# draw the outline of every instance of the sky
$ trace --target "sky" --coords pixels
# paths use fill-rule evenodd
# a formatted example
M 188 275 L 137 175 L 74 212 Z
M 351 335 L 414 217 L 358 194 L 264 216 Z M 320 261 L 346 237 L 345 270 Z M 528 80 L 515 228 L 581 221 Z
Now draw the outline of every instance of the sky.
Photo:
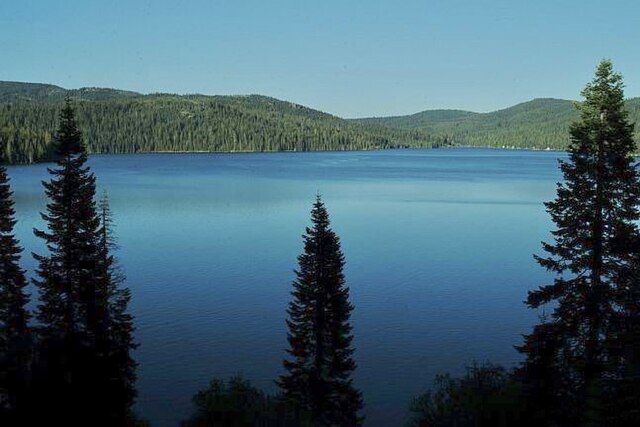
M 428 109 L 451 108 L 484 112 L 503 108 L 538 97 L 577 98 L 600 59 L 609 58 L 625 78 L 627 97 L 640 96 L 640 5 L 639 0 L 421 0 L 378 1 L 374 0 L 256 0 L 170 0 L 0 0 L 0 80 L 52 83 L 66 88 L 91 87 L 111 87 L 148 93 L 155 92 L 219 94 L 261 94 L 291 101 L 344 117 L 403 115 Z

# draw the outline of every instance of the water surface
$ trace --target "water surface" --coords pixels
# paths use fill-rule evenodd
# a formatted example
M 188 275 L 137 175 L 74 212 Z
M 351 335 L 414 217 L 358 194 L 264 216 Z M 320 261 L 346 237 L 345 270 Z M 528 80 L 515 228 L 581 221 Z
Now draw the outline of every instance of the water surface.
M 549 276 L 531 259 L 552 227 L 542 203 L 554 197 L 559 153 L 470 149 L 333 153 L 93 155 L 90 163 L 98 178 L 99 191 L 107 190 L 112 203 L 120 246 L 119 256 L 133 294 L 131 308 L 136 317 L 139 371 L 139 413 L 157 427 L 175 426 L 191 412 L 190 397 L 214 376 L 225 377 L 241 372 L 257 386 L 275 392 L 273 381 L 280 373 L 286 343 L 285 314 L 297 256 L 302 249 L 301 235 L 309 222 L 309 211 L 317 191 L 323 195 L 347 259 L 346 275 L 355 309 L 353 316 L 357 364 L 356 384 L 364 393 L 368 426 L 393 426 L 403 419 L 412 396 L 426 389 L 437 372 L 461 373 L 466 363 L 488 360 L 511 365 L 519 360 L 513 347 L 538 316 L 521 304 L 528 290 L 549 281 Z M 47 179 L 46 166 L 10 167 L 17 204 L 19 237 L 25 249 L 24 266 L 33 270 L 31 251 L 43 252 L 42 244 L 33 237 L 32 226 L 43 225 L 38 215 L 45 205 L 40 180 Z

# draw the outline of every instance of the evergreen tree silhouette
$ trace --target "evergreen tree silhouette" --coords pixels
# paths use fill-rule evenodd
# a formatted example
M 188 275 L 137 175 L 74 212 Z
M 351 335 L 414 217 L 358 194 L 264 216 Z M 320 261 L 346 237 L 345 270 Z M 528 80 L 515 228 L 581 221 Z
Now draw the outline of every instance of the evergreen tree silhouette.
M 617 316 L 620 283 L 619 275 L 633 265 L 633 253 L 619 250 L 619 241 L 637 236 L 638 204 L 640 200 L 640 183 L 633 156 L 636 148 L 633 139 L 633 125 L 629 124 L 624 106 L 623 85 L 621 76 L 613 71 L 611 62 L 606 60 L 598 65 L 594 79 L 583 89 L 584 102 L 578 104 L 581 120 L 570 127 L 571 141 L 568 151 L 570 160 L 559 162 L 565 181 L 558 184 L 556 200 L 545 204 L 557 228 L 553 232 L 554 242 L 542 244 L 547 255 L 535 257 L 540 265 L 557 274 L 554 282 L 529 293 L 527 303 L 533 309 L 550 302 L 556 302 L 552 317 L 553 328 L 562 344 L 558 354 L 574 391 L 573 405 L 578 418 L 575 422 L 581 425 L 602 425 L 603 381 L 607 375 L 610 356 L 608 341 L 612 333 L 612 322 Z
M 5 404 L 0 406 L 0 421 L 5 420 L 7 424 L 16 423 L 23 412 L 28 409 L 27 394 L 29 374 L 32 352 L 31 334 L 28 324 L 30 315 L 26 307 L 29 301 L 29 296 L 26 291 L 27 281 L 23 271 L 19 265 L 20 255 L 22 251 L 14 234 L 14 227 L 16 223 L 14 205 L 7 172 L 4 166 L 0 165 L 0 390 L 4 391 Z
M 101 272 L 98 289 L 99 306 L 102 311 L 99 316 L 101 323 L 97 342 L 98 352 L 102 357 L 101 361 L 104 365 L 105 379 L 105 397 L 110 421 L 110 425 L 127 425 L 132 423 L 135 419 L 131 409 L 136 396 L 135 384 L 136 374 L 135 370 L 137 365 L 131 355 L 131 351 L 137 347 L 133 338 L 134 327 L 132 315 L 128 313 L 128 305 L 131 298 L 130 290 L 123 286 L 125 278 L 112 252 L 118 248 L 113 232 L 113 220 L 107 193 L 105 192 L 99 203 L 98 208 L 101 223 L 98 242 Z
M 290 359 L 284 361 L 285 374 L 278 381 L 286 401 L 310 416 L 315 426 L 360 426 L 363 420 L 359 413 L 363 405 L 361 393 L 352 384 L 352 375 L 356 367 L 353 357 L 351 315 L 353 308 L 349 301 L 349 290 L 346 285 L 343 269 L 345 263 L 338 236 L 332 231 L 327 211 L 319 195 L 311 211 L 312 227 L 307 229 L 304 237 L 304 253 L 298 257 L 299 268 L 296 272 L 297 279 L 293 283 L 293 300 L 289 303 L 287 324 Z
M 87 425 L 102 426 L 125 425 L 133 399 L 134 364 L 130 358 L 132 318 L 125 312 L 129 297 L 128 291 L 119 289 L 119 280 L 114 274 L 114 261 L 109 252 L 109 224 L 102 224 L 95 200 L 96 190 L 95 177 L 86 163 L 88 159 L 71 103 L 68 99 L 60 115 L 60 124 L 56 135 L 57 167 L 48 169 L 53 179 L 43 183 L 49 202 L 42 216 L 47 225 L 47 230 L 34 230 L 36 235 L 44 240 L 49 251 L 48 256 L 33 254 L 39 265 L 35 285 L 39 288 L 40 303 L 38 307 L 39 337 L 35 379 L 34 402 L 39 411 L 34 413 L 35 417 L 44 416 L 48 423 L 54 422 L 69 425 Z

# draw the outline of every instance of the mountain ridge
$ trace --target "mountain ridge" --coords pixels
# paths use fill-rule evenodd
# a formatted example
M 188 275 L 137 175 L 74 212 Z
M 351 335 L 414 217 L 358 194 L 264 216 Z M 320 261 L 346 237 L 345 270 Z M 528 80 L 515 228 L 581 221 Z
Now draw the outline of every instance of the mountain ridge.
M 433 139 L 423 131 L 392 128 L 377 124 L 356 123 L 298 104 L 260 95 L 214 96 L 196 94 L 182 95 L 160 93 L 148 94 L 105 88 L 84 88 L 68 90 L 55 85 L 0 81 L 0 157 L 9 163 L 29 163 L 51 159 L 53 135 L 57 126 L 57 116 L 65 98 L 70 97 L 75 102 L 78 122 L 85 136 L 88 151 L 94 153 L 127 153 L 173 151 L 235 152 L 240 151 L 300 151 L 323 150 L 358 150 L 433 146 Z
M 569 125 L 578 118 L 575 101 L 555 98 L 537 98 L 495 111 L 482 113 L 452 109 L 425 110 L 411 115 L 346 119 L 296 103 L 262 95 L 219 95 L 154 93 L 148 94 L 109 88 L 89 87 L 70 89 L 48 84 L 0 81 L 0 141 L 6 141 L 0 149 L 0 156 L 10 163 L 28 163 L 51 158 L 51 144 L 61 103 L 68 96 L 76 102 L 81 126 L 86 138 L 89 151 L 97 153 L 126 153 L 168 151 L 278 151 L 357 150 L 418 147 L 424 148 L 448 145 L 506 148 L 564 149 L 569 141 Z M 640 122 L 640 98 L 629 98 L 627 108 L 632 122 Z M 636 128 L 635 139 L 640 140 L 640 129 Z

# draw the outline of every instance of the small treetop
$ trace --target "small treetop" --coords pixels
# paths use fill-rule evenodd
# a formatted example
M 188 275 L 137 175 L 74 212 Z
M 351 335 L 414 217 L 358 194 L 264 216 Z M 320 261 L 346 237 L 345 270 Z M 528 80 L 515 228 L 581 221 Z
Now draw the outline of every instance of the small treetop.
M 601 119 L 610 112 L 623 111 L 624 107 L 624 85 L 622 75 L 614 71 L 612 62 L 607 59 L 603 59 L 597 66 L 593 80 L 587 84 L 581 93 L 585 100 L 581 109 L 584 113 L 597 116 L 596 118 Z
M 75 112 L 72 106 L 71 100 L 67 97 L 65 100 L 65 105 L 60 114 L 60 123 L 55 138 L 57 146 L 56 147 L 56 151 L 59 156 L 64 157 L 85 154 L 86 152 L 82 139 L 82 135 L 78 127 L 75 117 Z
M 329 215 L 322 199 L 321 195 L 318 193 L 316 196 L 316 200 L 313 205 L 311 213 L 312 221 L 314 225 L 316 230 L 328 230 L 330 223 Z

